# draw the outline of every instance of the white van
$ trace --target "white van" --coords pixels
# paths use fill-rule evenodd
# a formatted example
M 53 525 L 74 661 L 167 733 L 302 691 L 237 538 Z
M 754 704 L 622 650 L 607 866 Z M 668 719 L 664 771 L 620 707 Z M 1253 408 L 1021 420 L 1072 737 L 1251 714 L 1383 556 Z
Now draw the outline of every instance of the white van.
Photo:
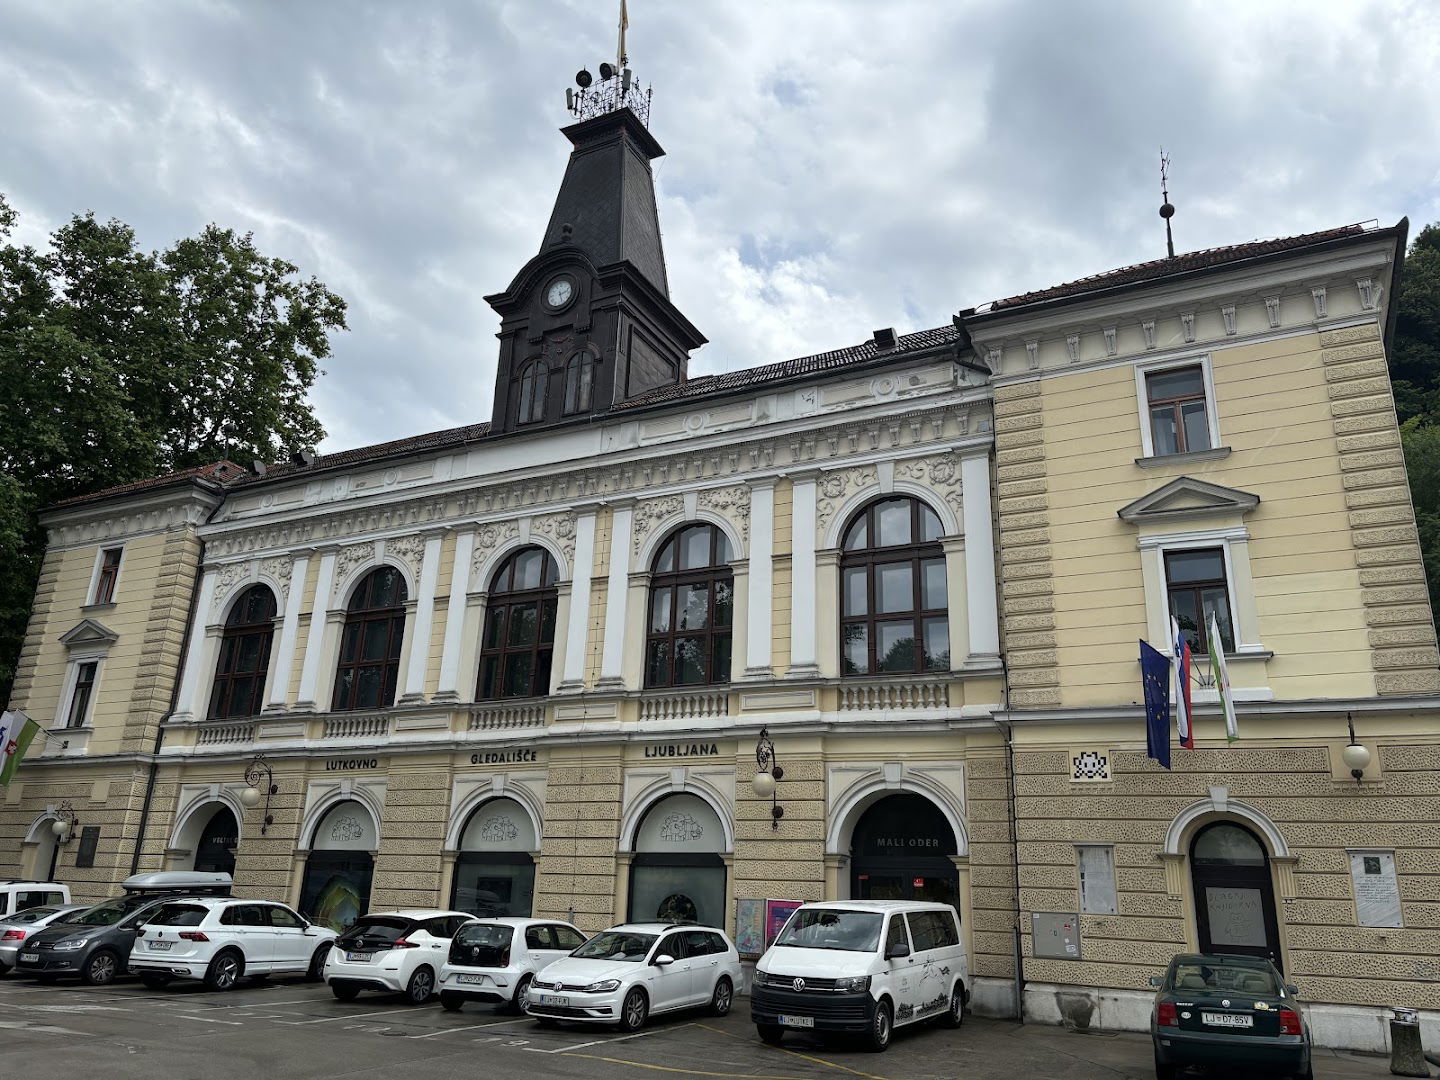
M 71 894 L 68 886 L 51 881 L 45 882 L 14 880 L 0 880 L 0 919 L 25 909 L 45 905 L 62 905 L 71 902 Z
M 837 901 L 809 903 L 798 908 L 756 966 L 751 1001 L 752 1018 L 763 1041 L 779 1045 L 786 1029 L 861 1035 L 872 1051 L 887 1049 L 894 1027 L 935 1019 L 952 1028 L 960 1027 L 968 995 L 968 958 L 960 937 L 958 912 L 948 904 L 912 901 Z

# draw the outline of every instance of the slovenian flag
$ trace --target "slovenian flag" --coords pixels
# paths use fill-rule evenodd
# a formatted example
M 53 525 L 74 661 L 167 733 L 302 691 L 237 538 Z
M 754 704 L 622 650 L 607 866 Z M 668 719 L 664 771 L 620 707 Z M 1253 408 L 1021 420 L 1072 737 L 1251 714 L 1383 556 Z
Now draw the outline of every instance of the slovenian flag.
M 0 716 L 0 786 L 9 785 L 29 745 L 39 730 L 39 725 L 23 713 L 16 711 L 5 711 Z
M 1188 640 L 1180 631 L 1177 621 L 1173 617 L 1171 621 L 1175 658 L 1175 675 L 1177 682 L 1175 701 L 1176 724 L 1180 743 L 1183 748 L 1193 750 L 1195 746 L 1193 732 L 1191 690 L 1191 650 Z

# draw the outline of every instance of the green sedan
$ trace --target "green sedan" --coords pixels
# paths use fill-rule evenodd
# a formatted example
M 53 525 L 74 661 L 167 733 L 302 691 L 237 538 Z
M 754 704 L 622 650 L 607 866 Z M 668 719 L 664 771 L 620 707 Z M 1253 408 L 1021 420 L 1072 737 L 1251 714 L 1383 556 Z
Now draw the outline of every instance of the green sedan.
M 1180 954 L 1173 958 L 1165 975 L 1150 978 L 1151 985 L 1157 987 L 1151 1022 L 1157 1080 L 1174 1080 L 1187 1066 L 1225 1066 L 1267 1070 L 1274 1075 L 1312 1080 L 1311 1039 L 1295 985 L 1286 983 L 1269 959 L 1241 955 Z

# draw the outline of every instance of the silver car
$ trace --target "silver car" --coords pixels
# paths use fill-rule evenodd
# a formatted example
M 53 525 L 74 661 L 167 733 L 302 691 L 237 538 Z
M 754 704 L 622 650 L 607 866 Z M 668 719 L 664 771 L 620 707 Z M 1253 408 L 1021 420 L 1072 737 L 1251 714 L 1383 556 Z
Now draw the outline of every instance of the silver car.
M 84 909 L 87 905 L 81 904 L 69 904 L 32 907 L 12 914 L 0 921 L 0 976 L 7 974 L 14 967 L 16 956 L 27 937 L 55 922 L 62 921 L 65 916 Z

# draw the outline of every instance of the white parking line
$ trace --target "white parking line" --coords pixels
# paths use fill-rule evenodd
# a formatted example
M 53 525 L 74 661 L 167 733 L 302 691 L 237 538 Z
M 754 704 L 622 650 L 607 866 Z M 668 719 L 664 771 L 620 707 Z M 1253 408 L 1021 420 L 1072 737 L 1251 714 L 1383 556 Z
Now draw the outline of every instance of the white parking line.
M 224 1020 L 213 1018 L 193 1016 L 186 1014 L 170 1014 L 175 1018 L 191 1020 L 202 1022 L 227 1025 L 232 1026 L 243 1026 L 241 1022 Z
M 223 1007 L 230 1008 L 275 1008 L 287 1005 L 306 1004 L 319 1004 L 328 1003 L 328 999 L 317 997 L 313 997 L 305 999 L 297 999 L 290 1001 L 271 1001 L 257 1002 L 253 1004 L 245 1004 L 231 1005 L 227 1002 Z
M 378 1012 L 348 1014 L 341 1016 L 303 1021 L 280 1021 L 278 1022 L 297 1026 L 307 1024 L 314 1024 L 356 1019 L 366 1019 L 373 1017 L 409 1012 L 416 1013 L 415 1007 L 407 1007 L 397 1009 Z
M 525 1048 L 533 1052 L 552 1054 L 563 1053 L 589 1047 L 654 1035 L 687 1027 L 694 1026 L 693 1024 L 685 1024 L 672 1027 L 654 1029 L 629 1035 L 591 1041 L 553 1049 L 543 1049 L 531 1047 Z
M 30 1033 L 88 1036 L 92 1033 L 73 1030 L 57 1026 L 32 1024 L 27 1022 L 0 1021 L 0 1030 L 23 1030 Z
M 414 1039 L 424 1039 L 459 1032 L 510 1025 L 529 1021 L 529 1017 L 523 1017 L 514 1020 L 473 1025 L 439 1030 L 422 1035 L 407 1036 Z

